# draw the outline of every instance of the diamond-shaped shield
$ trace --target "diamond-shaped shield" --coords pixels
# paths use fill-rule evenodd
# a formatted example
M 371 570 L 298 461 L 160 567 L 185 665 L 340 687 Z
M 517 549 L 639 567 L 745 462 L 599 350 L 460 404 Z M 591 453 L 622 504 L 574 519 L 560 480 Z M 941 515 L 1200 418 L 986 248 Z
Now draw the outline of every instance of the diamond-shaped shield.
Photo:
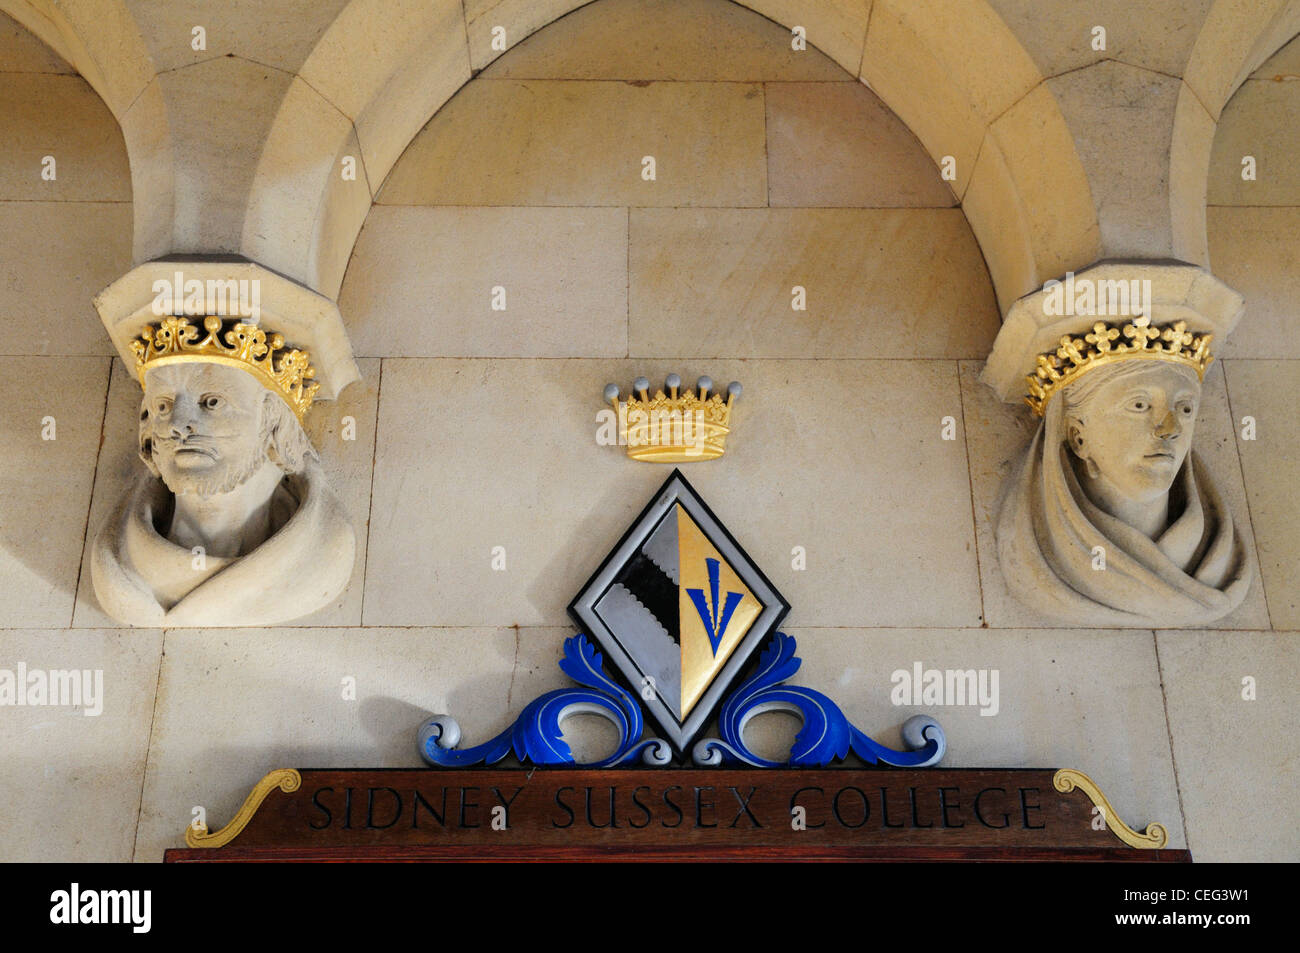
M 720 700 L 766 637 L 776 629 L 790 607 L 724 527 L 677 469 L 669 478 L 568 608 L 578 625 L 595 639 L 609 660 L 655 720 L 667 740 L 682 754 L 711 716 Z

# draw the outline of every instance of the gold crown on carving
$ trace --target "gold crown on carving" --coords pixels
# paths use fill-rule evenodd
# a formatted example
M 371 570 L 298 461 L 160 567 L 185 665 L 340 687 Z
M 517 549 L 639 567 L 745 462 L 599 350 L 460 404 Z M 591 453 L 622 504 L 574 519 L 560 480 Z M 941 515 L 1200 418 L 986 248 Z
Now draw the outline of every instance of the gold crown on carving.
M 622 403 L 618 386 L 611 383 L 605 389 L 604 398 L 612 403 L 620 423 L 620 438 L 625 442 L 629 458 L 650 462 L 673 463 L 716 459 L 724 454 L 730 428 L 732 405 L 743 389 L 738 382 L 731 382 L 726 389 L 726 400 L 721 392 L 710 393 L 715 385 L 707 375 L 698 379 L 695 389 L 680 390 L 681 380 L 678 374 L 670 374 L 665 381 L 667 393 L 661 388 L 650 397 L 648 380 L 642 376 L 633 382 L 633 393 Z
M 200 340 L 200 331 L 185 317 L 166 317 L 157 327 L 147 326 L 138 339 L 129 342 L 136 359 L 136 373 L 143 387 L 147 368 L 182 362 L 206 362 L 238 367 L 254 375 L 263 385 L 281 396 L 301 421 L 312 403 L 320 384 L 311 380 L 317 371 L 310 365 L 308 352 L 296 349 L 284 350 L 285 342 L 281 333 L 268 334 L 256 325 L 238 322 L 222 334 L 223 319 L 215 315 L 203 318 L 203 327 L 208 334 Z
M 1025 399 L 1036 415 L 1041 417 L 1051 396 L 1093 368 L 1120 360 L 1137 359 L 1155 359 L 1177 362 L 1194 368 L 1201 380 L 1213 359 L 1208 350 L 1213 334 L 1195 334 L 1186 330 L 1186 322 L 1180 320 L 1164 328 L 1150 326 L 1150 316 L 1141 315 L 1120 327 L 1100 322 L 1095 323 L 1091 331 L 1081 337 L 1063 336 L 1058 347 L 1037 357 L 1035 373 L 1026 377 L 1029 392 Z

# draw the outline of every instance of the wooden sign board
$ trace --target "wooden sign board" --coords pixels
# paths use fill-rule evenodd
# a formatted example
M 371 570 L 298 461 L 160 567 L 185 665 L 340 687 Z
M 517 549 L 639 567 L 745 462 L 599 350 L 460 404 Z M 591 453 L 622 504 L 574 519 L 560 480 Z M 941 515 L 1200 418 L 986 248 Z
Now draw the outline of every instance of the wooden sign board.
M 1010 860 L 1065 859 L 1139 861 L 1188 861 L 1188 851 L 1165 849 L 1166 833 L 1158 824 L 1139 834 L 1123 824 L 1091 781 L 1079 772 L 1029 769 L 807 770 L 701 769 L 564 769 L 376 770 L 280 770 L 262 779 L 231 824 L 214 833 L 192 828 L 187 833 L 189 848 L 166 851 L 167 862 L 342 860 Z

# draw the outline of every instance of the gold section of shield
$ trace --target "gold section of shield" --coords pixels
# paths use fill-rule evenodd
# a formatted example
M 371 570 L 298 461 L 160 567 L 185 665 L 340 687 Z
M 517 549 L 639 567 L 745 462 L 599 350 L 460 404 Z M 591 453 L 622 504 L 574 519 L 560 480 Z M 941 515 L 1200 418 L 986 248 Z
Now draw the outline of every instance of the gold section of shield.
M 685 719 L 758 617 L 763 607 L 679 504 L 677 511 L 679 570 L 679 620 L 681 663 L 681 718 Z M 713 601 L 706 559 L 716 559 L 719 564 L 719 604 L 725 605 L 727 592 L 740 592 L 743 596 L 729 620 L 716 654 L 712 648 L 706 626 L 687 590 L 692 588 L 703 590 L 707 603 Z M 712 611 L 715 616 L 720 616 L 721 606 L 713 606 Z

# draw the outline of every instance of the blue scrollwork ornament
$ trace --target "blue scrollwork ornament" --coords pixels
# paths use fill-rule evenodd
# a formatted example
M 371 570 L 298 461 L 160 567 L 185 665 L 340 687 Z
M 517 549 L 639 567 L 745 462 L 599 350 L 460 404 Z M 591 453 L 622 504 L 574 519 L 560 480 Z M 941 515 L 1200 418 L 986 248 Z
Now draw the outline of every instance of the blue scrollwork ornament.
M 854 726 L 830 698 L 812 689 L 781 684 L 798 670 L 802 662 L 795 654 L 795 639 L 778 631 L 761 654 L 757 670 L 722 703 L 717 721 L 721 738 L 703 738 L 694 745 L 691 756 L 696 765 L 743 764 L 758 767 L 821 767 L 845 758 L 851 750 L 870 765 L 880 763 L 901 767 L 925 767 L 939 763 L 946 750 L 945 734 L 937 721 L 928 715 L 915 715 L 904 723 L 901 734 L 908 751 L 900 751 L 881 745 Z M 743 742 L 746 725 L 754 716 L 773 711 L 783 711 L 799 716 L 803 722 L 787 761 L 779 762 L 759 757 Z
M 641 739 L 644 723 L 639 703 L 604 673 L 602 656 L 581 632 L 565 641 L 560 669 L 585 688 L 563 688 L 543 694 L 526 706 L 512 726 L 486 743 L 466 749 L 457 748 L 462 734 L 458 724 L 450 715 L 435 715 L 424 722 L 418 730 L 418 745 L 422 758 L 432 766 L 459 767 L 477 764 L 495 764 L 513 751 L 519 761 L 540 765 L 578 765 L 569 746 L 562 738 L 561 723 L 574 714 L 597 714 L 613 724 L 621 735 L 615 752 L 602 760 L 580 764 L 584 767 L 607 767 L 631 763 L 638 759 L 649 765 L 667 765 L 673 755 L 669 743 L 659 738 Z

